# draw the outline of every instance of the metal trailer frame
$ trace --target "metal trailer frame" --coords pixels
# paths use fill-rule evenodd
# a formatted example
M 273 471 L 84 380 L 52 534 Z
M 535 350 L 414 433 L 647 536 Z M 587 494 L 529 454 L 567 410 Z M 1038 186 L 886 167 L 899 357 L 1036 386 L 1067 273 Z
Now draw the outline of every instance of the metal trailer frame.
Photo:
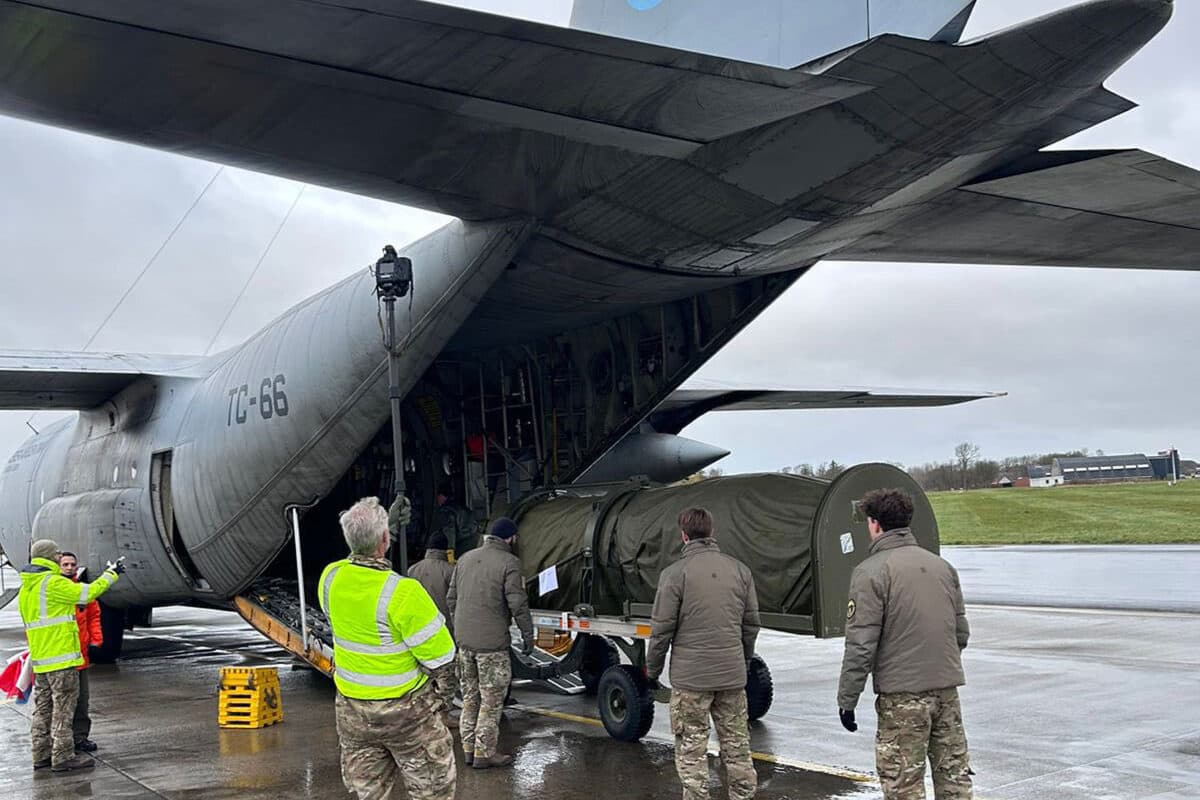
M 625 616 L 588 615 L 582 607 L 573 612 L 533 609 L 531 616 L 534 629 L 574 634 L 574 641 L 568 653 L 560 659 L 530 661 L 513 653 L 513 678 L 547 683 L 551 689 L 569 694 L 595 693 L 600 718 L 609 736 L 622 741 L 637 741 L 647 734 L 652 726 L 655 702 L 670 702 L 670 687 L 651 685 L 646 674 L 647 643 L 653 634 L 649 605 L 627 603 Z M 767 714 L 773 698 L 773 685 L 768 666 L 760 657 L 754 656 L 749 666 L 747 687 L 749 718 L 752 722 Z M 577 686 L 568 690 L 561 682 L 566 675 L 577 672 L 580 676 Z M 624 654 L 630 663 L 621 663 L 618 653 Z

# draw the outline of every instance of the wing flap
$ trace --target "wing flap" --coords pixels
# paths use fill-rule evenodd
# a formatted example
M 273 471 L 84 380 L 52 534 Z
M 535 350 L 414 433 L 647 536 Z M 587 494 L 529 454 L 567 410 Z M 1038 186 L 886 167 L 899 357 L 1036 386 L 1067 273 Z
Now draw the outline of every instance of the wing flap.
M 47 351 L 0 351 L 0 410 L 66 410 L 91 408 L 103 403 L 145 375 L 195 377 L 200 374 L 199 359 L 188 357 L 154 356 L 108 353 L 78 353 Z
M 183 4 L 144 0 L 99 4 L 85 0 L 0 1 L 0 110 L 14 115 L 472 218 L 517 213 L 537 214 L 542 207 L 609 181 L 647 156 L 683 158 L 707 142 L 836 101 L 869 88 L 850 81 L 751 65 L 413 0 L 388 1 L 208 0 Z
M 1141 150 L 1114 151 L 1049 151 L 1040 153 L 943 196 L 894 216 L 887 226 L 836 253 L 836 260 L 865 260 L 1194 270 L 1200 268 L 1200 172 Z

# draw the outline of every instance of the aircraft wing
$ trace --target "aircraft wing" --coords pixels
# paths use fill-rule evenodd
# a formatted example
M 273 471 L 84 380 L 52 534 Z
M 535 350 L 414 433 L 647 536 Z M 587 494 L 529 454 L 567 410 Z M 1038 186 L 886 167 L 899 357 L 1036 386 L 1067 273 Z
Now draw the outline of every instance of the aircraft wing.
M 19 410 L 80 409 L 91 408 L 101 404 L 144 375 L 191 377 L 200 375 L 200 358 L 185 356 L 155 356 L 108 353 L 86 353 L 43 351 L 0 351 L 0 410 Z
M 663 433 L 677 433 L 704 414 L 713 411 L 724 411 L 928 407 L 952 405 L 980 399 L 1002 397 L 1005 393 L 930 391 L 854 387 L 850 388 L 780 388 L 770 389 L 707 381 L 692 381 L 674 392 L 650 414 L 649 423 L 654 430 Z
M 1111 151 L 1045 151 L 898 215 L 894 225 L 860 240 L 830 257 L 839 260 L 866 260 L 1125 268 L 1200 269 L 1200 172 L 1139 149 Z
M 750 64 L 414 0 L 208 0 L 180 4 L 153 0 L 0 0 L 0 109 L 3 113 L 472 219 L 542 214 L 598 189 L 652 157 L 683 159 L 711 141 L 856 95 L 871 88 L 853 81 Z

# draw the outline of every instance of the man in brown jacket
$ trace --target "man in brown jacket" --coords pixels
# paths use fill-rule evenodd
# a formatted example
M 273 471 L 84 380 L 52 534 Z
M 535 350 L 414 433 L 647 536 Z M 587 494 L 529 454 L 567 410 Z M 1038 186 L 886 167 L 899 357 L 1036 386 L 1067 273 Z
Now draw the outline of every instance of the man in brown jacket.
M 439 531 L 431 536 L 424 558 L 409 568 L 408 577 L 415 579 L 423 586 L 433 600 L 447 627 L 453 636 L 453 627 L 447 598 L 455 566 L 449 563 L 447 538 Z M 452 699 L 458 688 L 457 677 L 454 670 L 448 670 L 438 675 L 438 680 L 449 685 L 439 686 L 439 694 L 443 697 Z M 457 725 L 450 716 L 451 709 L 448 704 L 444 714 L 444 721 L 451 729 Z
M 520 570 L 520 561 L 511 551 L 517 537 L 517 526 L 511 519 L 500 517 L 492 523 L 481 547 L 471 550 L 458 561 L 451 580 L 447 600 L 454 622 L 453 628 L 459 649 L 459 676 L 463 698 L 460 728 L 466 762 L 476 769 L 510 765 L 513 757 L 496 751 L 503 704 L 511 679 L 509 623 L 514 620 L 521 631 L 525 655 L 533 651 L 534 636 L 528 600 Z
M 885 800 L 924 800 L 925 759 L 932 765 L 935 796 L 938 800 L 970 800 L 972 792 L 967 745 L 956 687 L 965 684 L 960 652 L 968 645 L 969 632 L 958 574 L 945 560 L 919 546 L 908 527 L 914 514 L 912 500 L 900 490 L 874 490 L 861 500 L 872 542 L 869 557 L 856 567 L 850 579 L 844 658 L 838 693 L 839 716 L 846 730 L 857 731 L 854 711 L 869 674 L 873 674 L 878 718 L 876 762 Z
M 720 756 L 727 770 L 729 800 L 746 800 L 755 796 L 757 780 L 750 753 L 746 691 L 747 663 L 753 655 L 760 624 L 755 586 L 749 567 L 721 552 L 713 536 L 714 526 L 711 514 L 703 508 L 689 508 L 679 515 L 678 522 L 684 546 L 681 559 L 667 567 L 660 575 L 653 609 L 652 634 L 647 654 L 647 676 L 656 683 L 663 670 L 668 648 L 671 652 L 671 723 L 676 745 L 676 769 L 683 787 L 683 800 L 707 800 L 709 779 L 707 752 L 710 715 L 720 743 Z

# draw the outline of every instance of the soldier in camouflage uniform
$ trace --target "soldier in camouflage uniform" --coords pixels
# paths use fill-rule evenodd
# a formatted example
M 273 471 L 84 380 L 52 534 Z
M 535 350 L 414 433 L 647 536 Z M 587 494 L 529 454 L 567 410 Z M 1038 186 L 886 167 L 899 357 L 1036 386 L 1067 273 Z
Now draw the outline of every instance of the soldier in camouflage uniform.
M 968 644 L 969 632 L 958 574 L 946 561 L 919 546 L 908 527 L 914 511 L 911 499 L 898 490 L 875 490 L 861 500 L 872 540 L 870 555 L 851 573 L 844 657 L 838 695 L 839 713 L 843 726 L 853 733 L 857 728 L 854 711 L 869 674 L 873 674 L 877 709 L 876 764 L 885 800 L 925 800 L 924 780 L 926 759 L 931 763 L 936 800 L 970 800 L 972 792 L 968 752 L 957 690 L 965 682 L 960 653 Z
M 327 615 L 334 634 L 335 719 L 339 736 L 343 783 L 360 800 L 387 800 L 399 776 L 412 800 L 450 800 L 455 796 L 456 768 L 451 735 L 442 719 L 446 700 L 437 690 L 450 684 L 445 677 L 453 672 L 456 654 L 453 640 L 435 603 L 418 581 L 394 574 L 386 554 L 390 546 L 388 516 L 376 498 L 364 498 L 338 518 L 351 555 L 326 567 L 318 583 L 320 606 Z
M 713 536 L 713 519 L 707 510 L 692 507 L 679 514 L 679 525 L 684 545 L 681 559 L 665 569 L 659 579 L 653 612 L 652 635 L 647 654 L 647 676 L 656 683 L 663 670 L 667 654 L 671 650 L 671 727 L 675 736 L 677 772 L 682 785 L 683 800 L 708 800 L 709 774 L 707 754 L 710 716 L 720 744 L 720 757 L 726 768 L 729 800 L 748 800 L 756 795 L 757 778 L 751 757 L 746 693 L 747 663 L 751 659 L 760 625 L 756 591 L 750 569 L 735 559 L 721 552 Z
M 459 666 L 463 707 L 460 719 L 460 729 L 466 762 L 476 769 L 506 766 L 512 763 L 512 756 L 496 751 L 504 700 L 511 680 L 509 620 L 517 624 L 522 633 L 524 654 L 532 652 L 534 645 L 532 622 L 518 558 L 511 551 L 517 537 L 517 526 L 511 519 L 500 517 L 492 523 L 482 545 L 468 553 L 458 562 L 452 577 L 447 599 L 459 648 Z

